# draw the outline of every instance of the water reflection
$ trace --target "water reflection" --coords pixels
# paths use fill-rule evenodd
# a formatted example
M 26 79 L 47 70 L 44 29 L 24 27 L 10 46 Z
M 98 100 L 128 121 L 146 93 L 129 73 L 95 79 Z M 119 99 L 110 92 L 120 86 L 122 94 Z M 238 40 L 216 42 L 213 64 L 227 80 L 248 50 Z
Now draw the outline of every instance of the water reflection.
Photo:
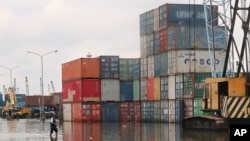
M 9 121 L 4 119 L 0 119 L 0 131 L 1 141 L 60 141 L 124 141 L 186 141 L 228 141 L 229 137 L 228 133 L 203 132 L 191 131 L 183 130 L 181 125 L 177 124 L 157 123 L 151 123 L 125 122 L 121 123 L 115 122 L 92 122 L 83 123 L 77 122 L 66 122 L 58 123 L 59 127 L 58 128 L 59 132 L 58 134 L 58 138 L 55 138 L 55 133 L 53 138 L 49 137 L 50 127 L 49 120 L 47 120 L 43 123 L 37 119 L 27 119 L 13 120 Z

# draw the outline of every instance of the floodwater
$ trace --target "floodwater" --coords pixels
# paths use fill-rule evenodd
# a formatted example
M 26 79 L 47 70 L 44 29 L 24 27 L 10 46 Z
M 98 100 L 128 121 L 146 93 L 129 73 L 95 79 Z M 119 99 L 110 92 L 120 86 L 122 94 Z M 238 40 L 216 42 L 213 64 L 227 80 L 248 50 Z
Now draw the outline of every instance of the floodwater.
M 0 119 L 0 140 L 3 141 L 228 141 L 229 137 L 228 133 L 204 132 L 183 130 L 181 125 L 177 124 L 157 123 L 138 123 L 128 122 L 124 123 L 108 122 L 103 123 L 99 122 L 90 122 L 84 123 L 74 122 L 76 123 L 68 122 L 58 122 L 58 128 L 59 132 L 57 138 L 55 138 L 55 132 L 52 139 L 49 135 L 50 129 L 50 125 L 49 120 L 45 120 L 44 124 L 38 119 L 28 119 L 12 120 Z

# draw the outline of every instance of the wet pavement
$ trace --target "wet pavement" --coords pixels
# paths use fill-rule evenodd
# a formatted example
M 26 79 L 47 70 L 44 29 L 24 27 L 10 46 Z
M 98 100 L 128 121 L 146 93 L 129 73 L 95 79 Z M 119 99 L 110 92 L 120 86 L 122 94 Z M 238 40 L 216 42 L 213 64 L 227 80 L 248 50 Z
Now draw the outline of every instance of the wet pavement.
M 59 132 L 57 138 L 50 138 L 49 134 L 50 130 L 50 125 L 49 120 L 45 120 L 44 124 L 38 119 L 29 119 L 11 120 L 1 119 L 0 117 L 0 140 L 3 141 L 164 141 L 225 141 L 229 141 L 228 133 L 204 132 L 191 131 L 183 130 L 181 125 L 177 124 L 157 123 L 142 123 L 124 122 L 126 123 L 108 122 L 103 123 L 99 122 L 90 122 L 84 123 L 74 122 L 76 123 L 68 122 L 58 122 L 58 128 Z M 55 132 L 52 136 L 55 137 Z

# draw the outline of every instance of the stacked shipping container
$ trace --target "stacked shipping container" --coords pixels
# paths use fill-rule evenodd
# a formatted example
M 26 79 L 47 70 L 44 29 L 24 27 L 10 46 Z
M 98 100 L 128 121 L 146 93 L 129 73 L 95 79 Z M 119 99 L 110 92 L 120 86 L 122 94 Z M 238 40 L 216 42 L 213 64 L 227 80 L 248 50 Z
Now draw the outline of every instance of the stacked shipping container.
M 151 10 L 140 15 L 140 58 L 119 58 L 119 56 L 102 56 L 95 58 L 82 58 L 68 62 L 62 65 L 63 94 L 64 110 L 64 120 L 75 121 L 135 121 L 158 122 L 181 122 L 184 117 L 206 114 L 200 112 L 203 90 L 205 77 L 210 77 L 210 69 L 211 61 L 209 55 L 205 22 L 205 18 L 203 5 L 168 4 L 164 4 L 155 9 Z M 221 49 L 225 47 L 227 39 L 223 36 L 215 40 L 215 63 L 217 70 L 222 70 L 223 66 L 225 54 Z M 220 27 L 214 30 L 214 34 L 220 34 L 224 27 Z M 213 12 L 213 17 L 217 17 L 217 12 Z M 214 25 L 218 25 L 218 21 L 214 20 Z M 214 5 L 214 9 L 219 8 Z

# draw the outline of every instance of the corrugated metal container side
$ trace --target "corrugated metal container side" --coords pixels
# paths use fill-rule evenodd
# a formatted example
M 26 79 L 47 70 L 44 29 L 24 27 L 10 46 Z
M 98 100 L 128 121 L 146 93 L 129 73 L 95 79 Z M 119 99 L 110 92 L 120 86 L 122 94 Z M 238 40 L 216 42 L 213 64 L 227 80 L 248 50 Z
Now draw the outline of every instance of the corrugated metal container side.
M 176 77 L 175 81 L 176 79 L 175 84 L 176 82 L 175 87 L 176 85 L 175 92 L 175 98 L 178 99 L 182 99 L 183 97 L 183 74 L 178 74 L 174 76 Z
M 102 79 L 119 78 L 119 56 L 100 56 L 99 59 L 100 57 L 100 61 L 101 77 Z
M 154 102 L 152 101 L 142 101 L 141 103 L 141 107 L 142 121 L 149 122 L 147 121 L 151 122 L 154 122 Z
M 167 98 L 171 99 L 175 99 L 176 98 L 175 96 L 176 82 L 175 84 L 176 80 L 175 81 L 176 77 L 174 76 L 168 76 L 168 95 L 169 97 Z
M 92 102 L 85 102 L 81 105 L 83 105 L 82 108 L 82 117 L 83 121 L 101 121 L 101 105 L 100 103 Z
M 69 62 L 62 64 L 62 79 L 63 83 L 65 81 L 77 79 L 81 78 L 81 73 L 82 67 L 81 69 L 82 60 L 80 57 L 79 59 L 73 60 Z
M 161 100 L 161 122 L 168 122 L 169 120 L 169 104 L 168 100 Z
M 154 121 L 157 122 L 161 122 L 161 103 L 159 99 L 158 101 L 154 101 Z
M 184 100 L 183 98 L 184 106 L 184 118 L 189 117 L 193 117 L 193 110 L 194 108 L 193 103 L 193 99 L 191 98 L 185 98 Z
M 140 35 L 146 34 L 153 31 L 154 29 L 154 9 L 151 10 L 146 12 L 140 15 Z
M 167 18 L 168 22 L 167 24 L 168 26 L 173 25 L 193 25 L 197 26 L 199 25 L 204 26 L 206 25 L 205 18 L 204 6 L 202 5 L 198 5 L 180 4 L 167 4 Z M 214 25 L 218 25 L 218 16 L 217 12 L 218 10 L 218 6 L 214 6 L 212 7 L 216 10 L 213 11 Z
M 119 103 L 115 102 L 104 102 L 106 103 L 102 103 L 102 121 L 105 122 L 115 122 L 119 121 Z
M 182 122 L 183 118 L 183 100 L 169 99 L 169 122 L 178 123 Z
M 80 141 L 86 141 L 90 140 L 90 137 L 92 137 L 91 139 L 94 141 L 101 141 L 102 139 L 102 135 L 101 137 L 102 132 L 101 125 L 99 122 L 83 122 L 82 124 L 83 130 L 82 134 L 78 134 L 83 136 L 83 140 Z
M 166 4 L 159 6 L 159 27 L 160 29 L 168 27 L 167 26 L 167 17 L 168 19 L 167 12 L 167 4 Z
M 154 55 L 154 77 L 161 76 L 161 54 L 156 54 L 158 55 Z
M 132 101 L 133 99 L 133 81 L 120 81 L 120 101 Z
M 154 31 L 159 31 L 159 8 L 155 8 L 157 9 L 154 9 Z
M 154 77 L 154 56 L 148 56 L 148 61 L 147 59 L 148 66 L 147 64 L 148 68 L 147 71 L 148 69 L 148 75 L 146 76 L 150 77 Z
M 101 80 L 99 79 L 83 79 L 82 82 L 82 100 L 85 101 L 100 101 L 101 99 Z
M 168 52 L 168 75 L 172 75 L 180 73 L 201 72 L 210 72 L 211 59 L 210 61 L 210 59 L 208 50 L 174 50 Z M 218 71 L 223 70 L 224 64 L 225 51 L 215 51 L 215 63 L 217 70 Z
M 154 35 L 153 38 L 153 49 L 154 55 L 161 53 L 160 52 L 160 38 L 159 31 L 155 31 L 153 35 Z
M 167 69 L 168 64 L 168 60 L 167 53 L 160 53 L 160 74 L 161 76 L 165 76 L 169 73 L 167 73 L 168 67 Z
M 72 133 L 73 135 L 72 136 L 74 141 L 82 141 L 83 139 L 83 135 L 82 137 L 83 132 L 83 128 L 82 123 L 78 122 L 73 122 L 72 126 L 73 132 Z
M 147 83 L 147 79 L 143 79 L 141 80 L 140 81 L 140 100 L 147 100 L 148 97 L 147 86 L 148 88 Z
M 101 101 L 120 101 L 120 81 L 116 79 L 102 79 L 101 82 Z
M 140 77 L 140 60 L 138 59 L 120 59 L 119 62 L 119 79 L 122 80 L 130 80 L 139 79 Z
M 99 58 L 80 58 L 75 60 L 62 64 L 62 80 L 63 82 L 67 81 L 76 80 L 74 79 L 89 78 L 100 78 L 100 62 Z
M 134 80 L 133 83 L 133 101 L 139 101 L 140 99 L 140 80 Z
M 82 102 L 82 81 L 80 78 L 79 80 L 74 80 L 65 82 L 64 81 L 62 85 L 63 89 L 62 95 L 63 101 L 64 102 Z
M 161 99 L 161 100 L 165 100 L 169 98 L 168 93 L 168 78 L 169 77 L 165 76 L 160 78 L 160 84 L 161 82 L 160 87 L 161 93 L 160 91 Z
M 121 102 L 120 105 L 120 121 L 124 122 L 131 121 L 136 121 L 140 120 L 140 112 L 137 111 L 141 109 L 138 109 L 138 104 L 135 103 L 137 102 Z
M 148 67 L 147 58 L 141 58 L 140 61 L 141 62 L 140 65 L 140 71 L 141 69 L 140 74 L 141 74 L 140 77 L 143 78 L 147 78 L 148 74 Z
M 147 35 L 141 35 L 140 38 L 140 57 L 143 58 L 147 56 L 146 54 L 147 54 L 146 42 L 147 38 L 146 39 Z
M 60 92 L 56 93 L 51 93 L 52 98 L 53 100 L 53 104 L 62 104 L 62 93 Z
M 154 78 L 148 78 L 147 81 L 147 100 L 154 100 Z
M 139 102 L 134 102 L 135 112 L 135 120 L 136 122 L 140 122 L 142 120 L 141 115 L 141 102 L 137 101 Z
M 146 45 L 145 43 L 146 47 L 146 56 L 149 56 L 154 55 L 154 32 L 152 32 L 147 34 L 146 35 Z
M 193 114 L 195 115 L 193 116 L 199 116 L 208 115 L 212 115 L 215 113 L 211 112 L 204 112 L 200 109 L 202 109 L 202 100 L 203 102 L 202 98 L 194 98 L 194 109 L 192 110 L 194 110 Z
M 70 103 L 63 103 L 63 121 L 72 121 L 72 104 Z
M 184 74 L 183 75 L 183 98 L 193 98 L 194 91 L 193 88 L 194 81 L 192 80 L 194 80 L 194 76 L 193 73 L 186 73 Z
M 159 32 L 160 36 L 160 40 L 159 38 L 160 42 L 160 52 L 166 52 L 168 48 L 167 47 L 168 43 L 167 40 L 168 42 L 168 37 L 167 28 L 163 28 L 162 30 L 161 28 Z
M 42 105 L 42 96 L 26 96 L 26 101 L 25 99 L 26 106 L 40 106 Z M 53 101 L 52 96 L 45 96 L 43 97 L 44 99 L 44 105 L 53 105 Z
M 81 102 L 79 103 L 72 103 L 72 120 L 75 122 L 82 122 L 82 109 L 81 111 L 82 107 L 82 103 Z

